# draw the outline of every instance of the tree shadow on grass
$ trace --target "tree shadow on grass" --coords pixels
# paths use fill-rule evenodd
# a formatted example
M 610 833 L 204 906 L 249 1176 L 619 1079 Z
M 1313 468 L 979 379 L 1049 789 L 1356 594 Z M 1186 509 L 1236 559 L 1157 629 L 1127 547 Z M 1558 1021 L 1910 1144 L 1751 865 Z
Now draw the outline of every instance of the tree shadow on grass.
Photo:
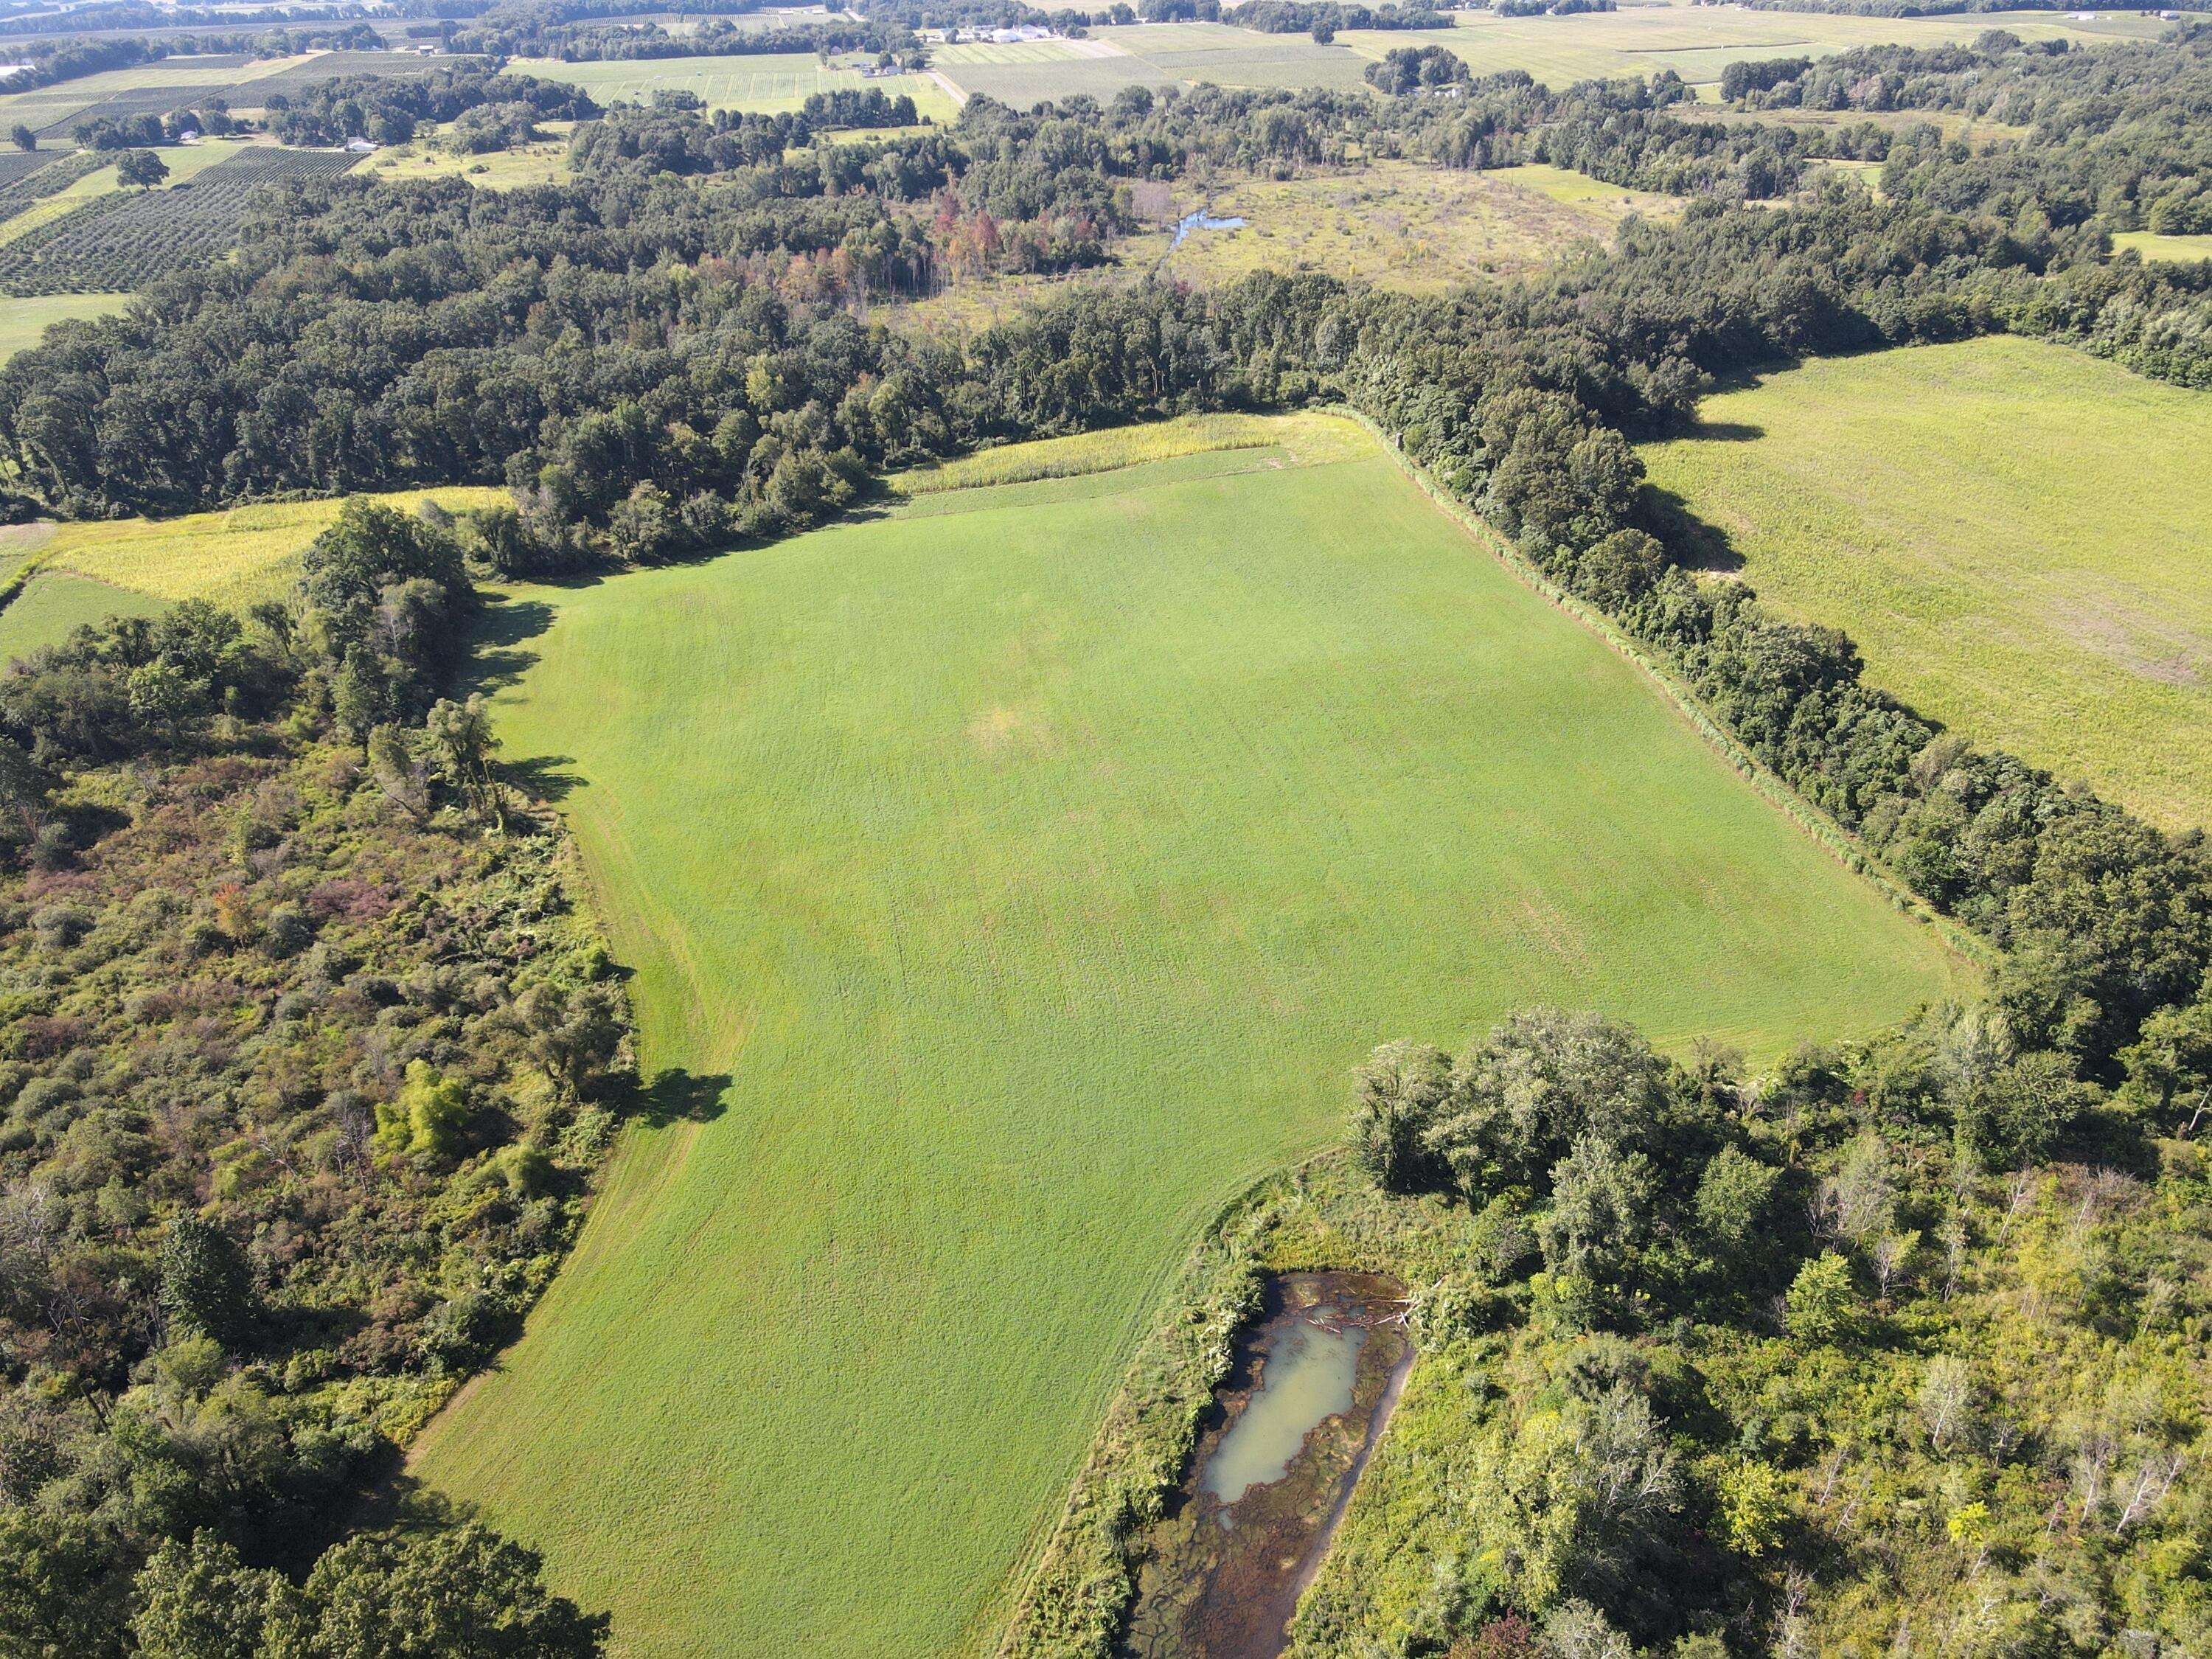
M 707 1123 L 719 1119 L 726 1109 L 726 1095 L 734 1080 L 729 1073 L 696 1073 L 680 1066 L 661 1069 L 647 1082 L 633 1080 L 611 1104 L 621 1115 L 659 1128 L 680 1122 Z
M 1639 515 L 1645 527 L 1664 544 L 1677 562 L 1692 573 L 1730 574 L 1741 571 L 1746 562 L 1724 530 L 1698 517 L 1679 494 L 1646 483 L 1640 493 Z
M 568 769 L 574 765 L 574 757 L 564 754 L 500 760 L 495 766 L 500 780 L 536 801 L 556 805 L 586 781 L 581 775 Z
M 469 690 L 490 694 L 515 685 L 538 659 L 538 653 L 526 648 L 526 642 L 550 630 L 555 618 L 554 606 L 542 600 L 498 594 L 489 595 L 471 640 L 468 678 Z

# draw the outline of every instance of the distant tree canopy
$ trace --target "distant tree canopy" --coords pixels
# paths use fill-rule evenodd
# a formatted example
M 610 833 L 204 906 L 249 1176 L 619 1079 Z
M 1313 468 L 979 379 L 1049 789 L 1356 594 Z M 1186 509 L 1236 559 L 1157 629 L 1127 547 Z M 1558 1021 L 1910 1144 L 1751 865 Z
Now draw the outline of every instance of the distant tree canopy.
M 1463 87 L 1473 80 L 1472 71 L 1464 59 L 1443 47 L 1431 45 L 1416 48 L 1392 48 L 1380 62 L 1370 64 L 1364 72 L 1365 80 L 1384 92 L 1398 94 Z
M 498 142 L 468 143 L 466 149 L 504 149 L 522 136 L 535 136 L 532 124 L 538 119 L 584 119 L 599 113 L 596 104 L 580 89 L 567 83 L 471 69 L 441 69 L 431 74 L 401 76 L 368 75 L 337 77 L 295 94 L 269 94 L 268 126 L 283 143 L 331 148 L 358 137 L 380 143 L 405 143 L 422 125 L 451 123 L 477 117 L 467 130 L 481 139 L 497 136 Z

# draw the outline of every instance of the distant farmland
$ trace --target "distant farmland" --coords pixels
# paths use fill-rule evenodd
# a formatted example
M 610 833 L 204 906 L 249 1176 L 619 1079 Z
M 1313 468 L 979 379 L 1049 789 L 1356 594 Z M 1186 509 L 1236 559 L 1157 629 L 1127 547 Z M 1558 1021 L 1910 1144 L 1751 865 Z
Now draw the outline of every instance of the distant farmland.
M 932 65 L 969 94 L 983 94 L 1020 107 L 1079 94 L 1108 97 L 1124 86 L 1208 82 L 1229 87 L 1360 88 L 1366 67 L 1395 48 L 1440 43 L 1468 60 L 1480 74 L 1520 68 L 1558 88 L 1582 79 L 1644 75 L 1671 67 L 1693 84 L 1715 82 L 1729 61 L 1787 56 L 1822 56 L 1858 46 L 1891 42 L 1927 46 L 1969 40 L 1990 26 L 1983 13 L 1921 18 L 1832 16 L 1715 7 L 1639 6 L 1609 13 L 1503 19 L 1486 12 L 1458 14 L 1454 27 L 1427 32 L 1345 30 L 1326 46 L 1303 34 L 1270 34 L 1218 23 L 1178 22 L 1094 29 L 1089 40 L 966 45 L 934 50 Z M 2066 39 L 2082 41 L 2154 36 L 2166 26 L 2154 19 L 2114 14 L 2082 21 L 2059 12 L 2007 12 L 2003 25 L 2028 40 Z
M 514 59 L 510 71 L 580 86 L 598 102 L 647 102 L 659 89 L 696 94 L 708 108 L 770 113 L 797 111 L 809 94 L 833 90 L 880 87 L 889 97 L 912 96 L 921 114 L 950 122 L 957 113 L 956 101 L 930 76 L 910 74 L 880 81 L 865 81 L 857 68 L 833 65 L 825 69 L 812 52 L 689 57 L 570 63 L 550 59 Z
M 1689 438 L 1645 449 L 1653 483 L 1727 536 L 1751 583 L 1791 614 L 1846 629 L 1867 655 L 1869 679 L 1975 740 L 2004 748 L 2096 787 L 2172 830 L 2212 823 L 2212 400 L 2062 348 L 2002 337 L 1813 363 L 1707 401 L 1701 414 L 1717 438 Z
M 1115 434 L 984 459 L 913 504 L 722 559 L 510 598 L 485 641 L 507 755 L 558 779 L 641 1013 L 645 1065 L 670 1120 L 627 1139 L 575 1253 L 513 1352 L 427 1434 L 415 1470 L 544 1550 L 558 1585 L 615 1613 L 617 1638 L 641 1654 L 905 1657 L 985 1644 L 1009 1573 L 1058 1500 L 1165 1275 L 1227 1194 L 1335 1132 L 1350 1065 L 1378 1039 L 1473 1030 L 1509 1006 L 1550 998 L 1639 1019 L 1672 1044 L 1709 1032 L 1771 1056 L 1800 1038 L 1865 1030 L 1967 982 L 1936 940 L 1778 817 L 1618 656 L 1522 586 L 1415 489 L 1359 429 L 1305 416 L 1255 432 L 1233 421 L 1182 435 Z M 1141 464 L 1059 477 L 1086 460 Z

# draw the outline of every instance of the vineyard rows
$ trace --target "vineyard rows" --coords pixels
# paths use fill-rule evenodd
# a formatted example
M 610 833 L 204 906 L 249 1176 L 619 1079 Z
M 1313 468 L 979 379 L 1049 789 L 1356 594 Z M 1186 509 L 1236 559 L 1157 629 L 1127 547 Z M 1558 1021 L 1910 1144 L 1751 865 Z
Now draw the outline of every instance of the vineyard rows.
M 9 153 L 33 165 L 29 167 L 0 171 L 0 223 L 10 219 L 33 204 L 59 192 L 82 178 L 115 162 L 113 156 L 90 153 L 18 152 Z
M 0 192 L 54 158 L 49 154 L 45 152 L 0 149 Z
M 164 115 L 180 108 L 197 108 L 220 96 L 234 110 L 262 108 L 270 93 L 295 94 L 305 88 L 343 76 L 375 74 L 391 76 L 422 76 L 438 69 L 473 65 L 482 60 L 471 58 L 440 57 L 428 59 L 412 52 L 336 51 L 323 53 L 264 76 L 247 76 L 232 83 L 172 85 L 133 88 L 75 108 L 36 130 L 41 137 L 66 137 L 78 124 L 101 118 L 118 119 L 141 113 Z M 246 67 L 255 60 L 237 56 L 179 60 L 198 68 Z
M 344 152 L 252 148 L 218 162 L 191 181 L 166 189 L 100 197 L 76 212 L 0 247 L 0 294 L 24 295 L 137 290 L 171 271 L 219 257 L 232 246 L 246 218 L 252 191 L 279 179 L 342 173 L 359 158 Z
M 82 107 L 37 130 L 40 138 L 67 137 L 78 125 L 103 118 L 117 121 L 140 114 L 165 115 L 216 89 L 192 86 L 160 86 L 129 89 Z

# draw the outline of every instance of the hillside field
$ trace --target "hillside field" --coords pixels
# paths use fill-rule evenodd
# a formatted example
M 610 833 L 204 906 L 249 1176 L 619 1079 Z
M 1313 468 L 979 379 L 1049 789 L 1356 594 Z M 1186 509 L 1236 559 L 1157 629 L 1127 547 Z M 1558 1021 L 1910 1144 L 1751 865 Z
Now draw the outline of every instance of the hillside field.
M 284 597 L 294 586 L 306 546 L 338 514 L 340 501 L 326 500 L 263 504 L 163 520 L 129 519 L 21 527 L 10 540 L 0 540 L 0 556 L 24 559 L 31 574 L 25 586 L 0 613 L 0 664 L 40 647 L 59 642 L 76 625 L 111 613 L 151 615 L 183 599 L 204 599 L 234 609 Z M 484 487 L 447 486 L 374 497 L 405 512 L 428 499 L 453 512 L 506 500 L 505 491 Z M 0 582 L 26 567 L 0 565 Z M 0 307 L 51 303 L 0 299 Z
M 2212 401 L 2061 347 L 2000 337 L 1814 363 L 1706 401 L 1700 416 L 1717 438 L 1691 437 L 1644 449 L 1653 483 L 1729 538 L 1747 579 L 1788 614 L 1844 628 L 1865 653 L 1870 680 L 1978 742 L 2007 749 L 2094 787 L 2171 830 L 2212 823 Z
M 975 462 L 905 506 L 717 560 L 510 595 L 483 647 L 507 755 L 562 792 L 641 1016 L 644 1068 L 667 1113 L 629 1131 L 578 1247 L 514 1350 L 425 1433 L 412 1469 L 544 1552 L 559 1587 L 613 1613 L 623 1653 L 893 1658 L 983 1647 L 1173 1269 L 1219 1204 L 1259 1174 L 1334 1135 L 1353 1062 L 1382 1039 L 1471 1031 L 1509 1007 L 1549 999 L 1639 1019 L 1668 1044 L 1710 1032 L 1769 1057 L 1799 1038 L 1864 1030 L 1972 981 L 1936 939 L 1779 817 L 1622 659 L 1526 588 L 1423 495 L 1359 428 L 1309 415 L 1278 422 L 1263 447 L 1241 422 L 1212 428 L 1227 450 L 1116 434 Z M 1126 469 L 1057 477 L 1087 445 Z

